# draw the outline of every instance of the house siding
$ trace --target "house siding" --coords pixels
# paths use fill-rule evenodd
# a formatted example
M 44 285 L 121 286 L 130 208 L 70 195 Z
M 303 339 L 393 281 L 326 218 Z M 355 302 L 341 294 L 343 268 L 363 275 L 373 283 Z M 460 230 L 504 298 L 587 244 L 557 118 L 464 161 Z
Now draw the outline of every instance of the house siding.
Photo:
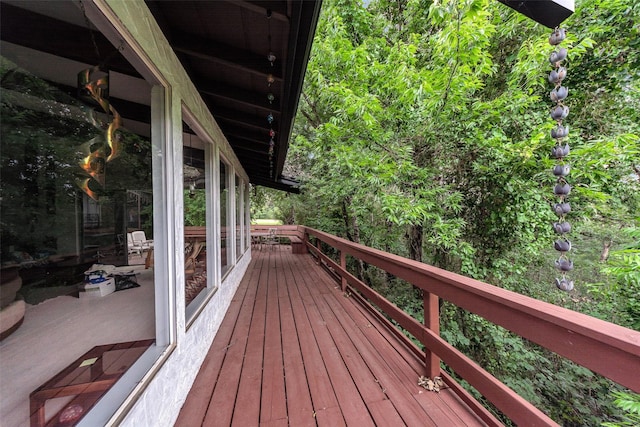
M 126 415 L 121 425 L 134 427 L 143 426 L 170 426 L 174 424 L 181 408 L 203 361 L 250 261 L 248 252 L 229 274 L 214 297 L 210 301 L 195 321 L 179 341 L 175 351 L 169 357 L 144 391 L 139 397 L 131 410 Z

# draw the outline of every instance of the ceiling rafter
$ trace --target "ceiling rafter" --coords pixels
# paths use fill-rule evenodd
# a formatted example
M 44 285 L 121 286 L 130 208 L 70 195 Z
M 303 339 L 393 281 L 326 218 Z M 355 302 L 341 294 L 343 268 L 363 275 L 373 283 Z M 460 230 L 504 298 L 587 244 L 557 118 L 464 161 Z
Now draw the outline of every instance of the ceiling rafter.
M 239 87 L 221 84 L 210 80 L 198 79 L 198 81 L 194 81 L 200 93 L 227 101 L 262 110 L 266 115 L 269 112 L 280 110 L 280 100 L 276 98 L 272 103 L 269 103 L 266 94 L 255 92 Z
M 267 75 L 272 75 L 276 82 L 282 82 L 283 79 L 278 67 L 270 67 L 266 59 L 266 55 L 259 55 L 249 51 L 242 50 L 219 43 L 213 43 L 209 40 L 173 30 L 171 44 L 174 51 L 188 55 L 197 58 L 220 64 L 233 69 L 250 73 L 266 81 Z
M 267 120 L 262 118 L 258 118 L 254 115 L 244 113 L 230 110 L 214 109 L 214 117 L 219 124 L 223 126 L 222 122 L 230 124 L 247 129 L 250 129 L 262 131 L 266 129 Z M 276 131 L 278 128 L 278 123 L 275 119 L 271 127 Z
M 112 44 L 100 33 L 80 26 L 68 23 L 7 4 L 2 4 L 2 13 L 0 13 L 0 24 L 4 41 L 79 62 L 102 65 L 111 70 L 131 76 L 140 77 L 138 73 Z M 86 43 L 79 43 L 69 50 L 67 40 L 86 40 Z M 93 38 L 98 49 L 98 52 L 92 42 Z M 47 44 L 41 41 L 47 39 Z M 24 25 L 26 21 L 30 25 Z
M 289 13 L 286 1 L 261 1 L 231 0 L 224 0 L 226 1 L 240 7 L 266 16 L 267 10 L 270 10 L 272 19 L 280 21 L 284 23 L 289 23 Z

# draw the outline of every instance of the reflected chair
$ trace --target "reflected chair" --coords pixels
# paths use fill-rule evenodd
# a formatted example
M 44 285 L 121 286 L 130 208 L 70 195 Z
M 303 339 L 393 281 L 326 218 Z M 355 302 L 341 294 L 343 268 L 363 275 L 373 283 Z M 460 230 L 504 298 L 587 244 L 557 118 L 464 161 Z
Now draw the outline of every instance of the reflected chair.
M 132 233 L 127 233 L 127 240 L 128 254 L 137 253 L 135 254 L 141 255 L 143 250 L 142 246 L 134 241 Z
M 148 240 L 146 237 L 145 232 L 141 230 L 138 230 L 131 233 L 134 245 L 140 246 L 142 251 L 145 251 L 153 248 L 153 240 Z

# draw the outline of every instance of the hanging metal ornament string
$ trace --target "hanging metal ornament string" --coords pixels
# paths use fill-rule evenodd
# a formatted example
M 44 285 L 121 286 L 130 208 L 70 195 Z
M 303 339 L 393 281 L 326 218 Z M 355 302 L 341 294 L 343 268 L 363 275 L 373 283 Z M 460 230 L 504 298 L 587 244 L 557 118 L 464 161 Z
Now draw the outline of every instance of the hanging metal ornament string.
M 550 114 L 551 118 L 556 121 L 556 125 L 551 132 L 551 137 L 556 140 L 556 145 L 552 148 L 551 157 L 557 161 L 552 171 L 557 180 L 553 190 L 558 200 L 552 207 L 559 220 L 553 224 L 554 231 L 560 236 L 554 243 L 554 247 L 560 254 L 559 258 L 555 261 L 555 265 L 562 276 L 555 279 L 555 283 L 558 289 L 565 291 L 571 291 L 574 287 L 574 282 L 568 278 L 567 273 L 573 269 L 573 262 L 568 257 L 568 252 L 572 249 L 572 245 L 566 235 L 571 231 L 571 224 L 566 220 L 566 216 L 572 210 L 568 198 L 571 191 L 571 186 L 567 180 L 570 170 L 570 165 L 565 161 L 571 151 L 566 139 L 569 133 L 569 126 L 562 123 L 569 113 L 569 107 L 563 103 L 569 94 L 566 86 L 562 86 L 562 82 L 566 77 L 567 71 L 563 64 L 567 58 L 568 52 L 566 48 L 558 46 L 566 39 L 566 29 L 556 28 L 549 37 L 549 44 L 559 47 L 550 54 L 549 61 L 553 68 L 548 77 L 549 82 L 554 84 L 554 88 L 550 93 L 550 100 L 556 104 L 552 107 Z
M 273 177 L 273 160 L 275 144 L 275 138 L 276 133 L 273 127 L 274 117 L 271 111 L 266 118 L 269 125 L 269 137 L 270 137 L 268 150 L 269 164 L 269 174 L 272 179 Z M 276 57 L 271 48 L 271 21 L 272 11 L 267 8 L 268 36 L 269 52 L 266 59 L 269 61 L 271 67 L 274 67 Z M 274 75 L 270 72 L 267 76 L 267 82 L 269 89 L 275 81 Z M 270 105 L 272 105 L 275 98 L 274 93 L 270 92 L 266 95 Z

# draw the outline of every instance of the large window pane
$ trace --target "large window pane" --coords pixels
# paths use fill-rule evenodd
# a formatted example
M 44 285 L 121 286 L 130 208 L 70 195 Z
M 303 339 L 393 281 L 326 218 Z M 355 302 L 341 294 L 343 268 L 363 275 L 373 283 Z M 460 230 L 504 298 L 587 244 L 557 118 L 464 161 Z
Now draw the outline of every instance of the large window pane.
M 245 225 L 245 248 L 249 248 L 251 243 L 251 239 L 250 226 L 251 225 L 250 218 L 250 187 L 248 183 L 244 183 L 244 202 L 243 209 L 244 207 Z
M 242 183 L 237 175 L 235 175 L 235 226 L 236 258 L 239 258 L 242 254 L 242 243 L 241 239 L 242 235 L 242 222 L 243 218 L 242 211 L 242 206 L 243 202 L 242 197 Z
M 29 28 L 45 23 L 58 29 L 47 29 L 49 37 L 33 35 L 27 48 L 2 28 L 0 67 L 1 100 L 0 107 L 0 226 L 2 301 L 0 324 L 5 332 L 7 307 L 14 311 L 10 334 L 3 338 L 1 359 L 2 384 L 11 384 L 11 393 L 3 394 L 0 417 L 6 425 L 29 425 L 29 394 L 95 347 L 130 342 L 144 343 L 141 352 L 150 345 L 155 335 L 154 303 L 152 154 L 150 122 L 151 87 L 113 46 L 109 49 L 105 38 L 92 27 L 93 36 L 102 42 L 104 57 L 97 52 L 92 41 L 86 18 L 76 3 L 59 1 L 53 9 L 45 2 L 16 2 L 3 5 L 2 14 L 11 24 Z M 52 419 L 58 411 L 65 411 L 70 400 L 53 400 L 46 403 L 45 419 Z M 79 28 L 87 33 L 87 37 L 65 37 Z M 10 280 L 13 290 L 5 295 L 4 280 Z M 145 236 L 135 241 L 129 238 L 134 231 Z M 109 71 L 107 56 L 119 66 Z M 51 37 L 57 37 L 55 45 L 51 45 Z
M 229 224 L 230 220 L 229 209 L 229 201 L 230 197 L 229 192 L 229 167 L 222 161 L 220 161 L 220 202 L 219 206 L 220 222 L 220 237 L 221 273 L 223 277 L 232 265 L 232 254 L 229 249 L 231 245 L 229 243 L 232 237 L 229 233 L 231 229 Z
M 208 225 L 207 203 L 209 187 L 207 181 L 209 163 L 204 153 L 208 153 L 202 141 L 188 125 L 183 122 L 183 129 L 187 129 L 183 137 L 184 217 L 185 294 L 185 303 L 188 308 L 191 303 L 198 305 L 199 300 L 195 299 L 210 285 L 211 275 L 207 271 L 207 231 Z M 188 317 L 195 310 L 187 310 Z

